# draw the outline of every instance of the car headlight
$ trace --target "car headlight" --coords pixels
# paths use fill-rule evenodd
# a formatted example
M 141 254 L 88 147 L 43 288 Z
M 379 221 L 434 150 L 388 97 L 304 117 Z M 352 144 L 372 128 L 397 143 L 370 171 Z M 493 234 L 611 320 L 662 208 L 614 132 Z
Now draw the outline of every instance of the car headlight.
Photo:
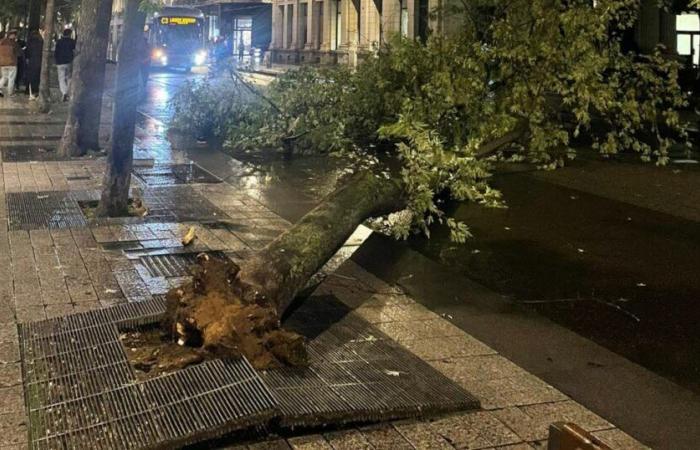
M 166 65 L 167 65 L 168 61 L 168 59 L 166 55 L 162 55 L 160 58 L 160 60 L 161 64 Z
M 205 51 L 200 51 L 196 53 L 194 57 L 194 61 L 195 65 L 203 65 L 206 61 L 207 56 L 207 52 Z
M 152 50 L 152 58 L 156 60 L 158 60 L 162 59 L 165 55 L 163 50 L 159 48 Z

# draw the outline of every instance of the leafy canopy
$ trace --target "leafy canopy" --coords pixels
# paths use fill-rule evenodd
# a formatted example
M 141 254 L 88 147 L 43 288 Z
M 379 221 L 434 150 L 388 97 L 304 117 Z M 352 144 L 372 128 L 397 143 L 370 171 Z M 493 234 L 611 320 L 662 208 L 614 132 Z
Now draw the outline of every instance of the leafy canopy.
M 686 138 L 677 110 L 685 105 L 678 83 L 678 64 L 664 55 L 661 47 L 648 56 L 622 50 L 622 34 L 634 25 L 639 5 L 637 0 L 583 0 L 472 0 L 448 6 L 443 13 L 450 18 L 450 33 L 432 37 L 425 43 L 396 38 L 369 57 L 354 70 L 345 67 L 305 68 L 285 73 L 260 95 L 246 95 L 247 88 L 237 77 L 225 86 L 208 83 L 189 86 L 175 99 L 175 126 L 202 136 L 212 134 L 227 137 L 230 148 L 255 150 L 272 149 L 301 152 L 362 152 L 364 164 L 380 166 L 386 175 L 401 179 L 408 199 L 407 209 L 388 218 L 394 235 L 404 237 L 416 227 L 426 232 L 435 219 L 448 225 L 455 240 L 462 241 L 470 234 L 465 225 L 445 218 L 437 200 L 439 194 L 495 206 L 501 205 L 501 194 L 488 186 L 494 155 L 506 149 L 509 155 L 551 170 L 576 155 L 571 140 L 586 132 L 599 152 L 608 155 L 627 150 L 638 152 L 644 160 L 667 163 L 669 146 Z M 369 150 L 381 160 L 366 157 Z

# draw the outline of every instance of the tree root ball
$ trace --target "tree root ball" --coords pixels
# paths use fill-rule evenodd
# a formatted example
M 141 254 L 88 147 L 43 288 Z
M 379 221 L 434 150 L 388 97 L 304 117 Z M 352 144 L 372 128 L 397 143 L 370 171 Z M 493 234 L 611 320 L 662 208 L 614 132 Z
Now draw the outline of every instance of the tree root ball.
M 198 263 L 193 269 L 193 280 L 178 288 L 172 289 L 167 294 L 167 309 L 162 324 L 163 328 L 180 345 L 185 345 L 200 348 L 205 356 L 212 358 L 233 358 L 245 356 L 256 369 L 267 369 L 288 365 L 306 365 L 308 361 L 305 338 L 298 334 L 282 329 L 276 310 L 270 303 L 255 296 L 245 295 L 246 286 L 238 279 L 239 267 L 230 260 L 200 253 Z

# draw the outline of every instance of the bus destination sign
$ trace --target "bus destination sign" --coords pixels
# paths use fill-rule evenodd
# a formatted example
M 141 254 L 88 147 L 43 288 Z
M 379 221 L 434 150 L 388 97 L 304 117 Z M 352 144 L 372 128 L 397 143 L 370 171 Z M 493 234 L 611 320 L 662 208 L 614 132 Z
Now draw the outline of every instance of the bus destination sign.
M 161 17 L 159 22 L 163 25 L 191 25 L 196 23 L 196 17 Z

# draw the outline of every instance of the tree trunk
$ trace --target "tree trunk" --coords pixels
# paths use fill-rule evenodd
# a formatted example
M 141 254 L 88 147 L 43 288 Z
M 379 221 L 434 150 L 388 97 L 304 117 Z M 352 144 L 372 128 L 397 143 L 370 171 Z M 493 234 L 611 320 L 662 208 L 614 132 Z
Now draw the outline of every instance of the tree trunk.
M 369 172 L 358 175 L 347 184 L 328 197 L 318 206 L 306 215 L 296 224 L 259 252 L 241 268 L 239 279 L 245 287 L 245 294 L 251 300 L 268 302 L 274 307 L 280 317 L 313 275 L 337 252 L 359 225 L 369 218 L 404 209 L 406 202 L 399 184 L 396 180 L 387 180 L 382 176 Z
M 83 155 L 89 150 L 97 150 L 99 146 L 99 133 L 105 77 L 106 56 L 109 34 L 109 27 L 113 0 L 83 0 L 81 4 L 80 17 L 80 23 L 77 46 L 77 53 L 73 66 L 73 72 L 70 89 L 70 104 L 69 113 L 62 139 L 59 146 L 59 154 L 65 157 Z
M 128 197 L 133 158 L 133 147 L 137 107 L 139 99 L 139 74 L 142 55 L 140 53 L 143 46 L 143 31 L 145 23 L 145 13 L 139 10 L 140 0 L 127 0 L 124 18 L 124 28 L 123 35 L 119 49 L 114 102 L 111 142 L 98 212 L 102 216 L 113 216 L 126 215 L 128 208 Z
M 55 0 L 47 0 L 46 5 L 45 22 L 44 31 L 45 29 L 43 45 L 40 76 L 39 97 L 38 101 L 39 107 L 39 111 L 45 113 L 49 112 L 51 103 L 50 88 L 50 76 L 52 56 L 51 47 L 54 31 L 54 10 Z
M 42 5 L 43 1 L 41 0 L 30 0 L 29 6 L 28 23 L 28 30 L 31 31 L 38 30 L 40 26 L 41 20 Z
M 234 357 L 244 355 L 256 368 L 266 369 L 284 364 L 303 365 L 307 360 L 303 337 L 280 328 L 280 318 L 309 279 L 332 257 L 360 224 L 367 218 L 404 208 L 405 202 L 400 184 L 370 172 L 357 175 L 346 185 L 332 194 L 291 228 L 250 259 L 240 268 L 231 261 L 199 255 L 200 266 L 192 282 L 170 291 L 167 296 L 168 306 L 162 327 L 182 344 L 197 347 L 204 357 Z

